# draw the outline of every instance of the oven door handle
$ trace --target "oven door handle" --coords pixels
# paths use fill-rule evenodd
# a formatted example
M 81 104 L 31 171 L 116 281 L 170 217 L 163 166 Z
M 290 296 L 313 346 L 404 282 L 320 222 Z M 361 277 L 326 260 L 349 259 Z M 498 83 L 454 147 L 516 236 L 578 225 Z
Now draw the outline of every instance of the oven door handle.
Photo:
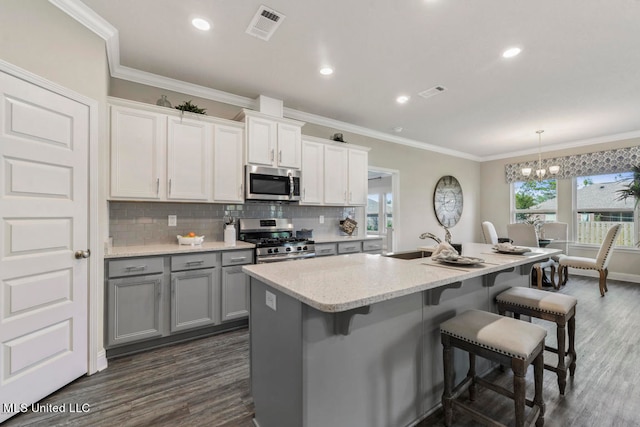
M 269 256 L 261 258 L 256 260 L 258 264 L 263 263 L 267 263 L 283 261 L 288 261 L 304 259 L 311 258 L 315 257 L 316 253 L 307 253 L 305 254 L 286 255 L 278 256 Z

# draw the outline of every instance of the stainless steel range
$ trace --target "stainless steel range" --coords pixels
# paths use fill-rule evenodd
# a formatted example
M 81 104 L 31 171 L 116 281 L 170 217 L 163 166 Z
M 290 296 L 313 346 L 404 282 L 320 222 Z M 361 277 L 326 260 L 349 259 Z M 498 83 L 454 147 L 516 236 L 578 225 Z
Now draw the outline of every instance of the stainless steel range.
M 295 238 L 292 219 L 240 219 L 239 221 L 238 239 L 256 245 L 255 254 L 256 263 L 264 263 L 295 260 L 305 259 L 315 257 L 315 246 L 314 241 L 304 238 Z

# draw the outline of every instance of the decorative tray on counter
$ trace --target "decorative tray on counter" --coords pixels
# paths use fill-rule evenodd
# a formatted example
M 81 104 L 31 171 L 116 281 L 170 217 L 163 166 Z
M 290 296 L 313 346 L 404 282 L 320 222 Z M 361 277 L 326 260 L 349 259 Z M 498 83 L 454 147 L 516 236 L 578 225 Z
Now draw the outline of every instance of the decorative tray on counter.
M 441 257 L 437 256 L 431 258 L 435 261 L 442 263 L 458 265 L 474 265 L 479 264 L 484 262 L 484 259 L 475 257 L 465 256 L 461 256 L 457 255 L 455 256 L 445 256 Z
M 504 254 L 512 254 L 521 255 L 528 252 L 532 252 L 530 248 L 524 247 L 514 246 L 508 243 L 502 243 L 491 247 L 496 252 Z

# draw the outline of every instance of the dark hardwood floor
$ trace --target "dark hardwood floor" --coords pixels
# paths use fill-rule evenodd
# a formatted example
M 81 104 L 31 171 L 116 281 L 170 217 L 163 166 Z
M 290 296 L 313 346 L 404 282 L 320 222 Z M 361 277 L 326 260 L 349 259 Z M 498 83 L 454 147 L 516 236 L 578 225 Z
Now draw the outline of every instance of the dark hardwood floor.
M 90 411 L 86 413 L 24 413 L 10 419 L 2 426 L 184 426 L 247 427 L 252 425 L 253 408 L 249 390 L 248 331 L 243 329 L 238 331 L 112 360 L 106 370 L 92 376 L 79 379 L 43 400 L 40 404 L 90 404 Z M 576 376 L 568 381 L 566 395 L 560 397 L 555 375 L 545 370 L 544 397 L 546 405 L 545 427 L 617 426 L 622 427 L 640 426 L 640 354 L 640 307 L 640 284 L 609 280 L 609 293 L 603 298 L 599 295 L 597 279 L 571 276 L 569 283 L 560 292 L 578 297 L 576 344 L 578 354 Z M 482 388 L 475 404 L 489 415 L 508 425 L 513 425 L 512 401 Z M 489 374 L 490 378 L 506 386 L 511 386 L 511 371 L 501 372 L 497 370 Z M 444 426 L 440 408 L 417 426 Z M 479 425 L 459 412 L 454 412 L 454 426 L 474 426 Z M 555 325 L 535 319 L 534 322 L 548 328 L 548 340 L 555 343 Z M 531 371 L 528 376 L 529 395 L 533 395 Z M 545 358 L 552 360 L 552 353 L 545 353 Z

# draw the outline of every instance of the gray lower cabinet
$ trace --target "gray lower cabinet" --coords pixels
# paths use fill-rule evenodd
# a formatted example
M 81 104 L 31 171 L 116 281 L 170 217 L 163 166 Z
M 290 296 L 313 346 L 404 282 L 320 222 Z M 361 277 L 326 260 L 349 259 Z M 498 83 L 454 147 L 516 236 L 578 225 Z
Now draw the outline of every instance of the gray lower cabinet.
M 249 314 L 249 291 L 250 281 L 249 276 L 242 272 L 242 265 L 253 263 L 253 250 L 244 250 L 240 251 L 222 252 L 221 298 L 221 320 L 224 322 L 242 318 L 246 318 Z
M 316 243 L 315 246 L 316 257 L 323 256 L 333 256 L 338 254 L 337 249 L 337 244 L 335 243 Z
M 219 322 L 219 315 L 216 303 L 218 299 L 220 282 L 217 268 L 171 273 L 171 316 L 170 329 L 172 333 L 215 324 Z
M 338 243 L 338 254 L 342 254 L 357 253 L 361 252 L 361 241 L 357 240 L 359 241 L 347 242 L 342 242 Z
M 171 305 L 170 328 L 171 333 L 183 331 L 206 326 L 214 325 L 220 322 L 219 306 L 220 284 L 220 253 L 197 253 L 193 254 L 171 256 Z
M 164 311 L 163 296 L 164 274 L 146 275 L 113 279 L 108 279 L 107 328 L 107 346 L 113 346 L 163 336 Z
M 366 240 L 362 242 L 362 251 L 366 253 L 377 254 L 381 254 L 382 252 L 382 239 L 372 239 L 370 240 Z

